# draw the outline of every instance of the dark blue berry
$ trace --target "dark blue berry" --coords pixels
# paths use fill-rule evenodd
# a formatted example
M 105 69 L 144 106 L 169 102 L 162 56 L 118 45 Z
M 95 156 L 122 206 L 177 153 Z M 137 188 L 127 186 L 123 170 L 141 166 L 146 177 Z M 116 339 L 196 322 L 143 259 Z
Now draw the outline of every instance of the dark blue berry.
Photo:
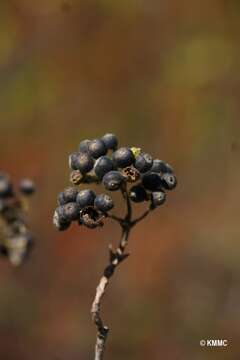
M 153 192 L 151 195 L 151 202 L 153 207 L 156 207 L 162 205 L 166 200 L 166 194 L 162 191 L 158 191 L 160 192 Z
M 74 166 L 76 166 L 76 169 L 74 170 L 79 170 L 83 175 L 86 174 L 92 170 L 94 165 L 94 162 L 92 158 L 89 153 L 83 152 L 79 152 L 74 159 Z
M 150 154 L 144 153 L 140 153 L 136 158 L 134 166 L 139 172 L 144 173 L 150 170 L 152 166 L 153 162 L 153 160 Z
M 19 185 L 19 189 L 21 193 L 22 192 L 25 195 L 31 195 L 35 192 L 36 188 L 35 190 L 35 185 L 33 181 L 29 179 L 25 179 L 21 180 L 21 181 Z
M 105 194 L 101 194 L 96 196 L 94 204 L 96 208 L 100 211 L 104 212 L 108 212 L 110 210 L 114 207 L 114 204 L 112 199 L 109 195 Z
M 64 205 L 63 206 L 63 211 L 64 217 L 65 217 L 67 221 L 74 221 L 78 219 L 79 215 L 80 208 L 76 202 L 71 202 Z
M 53 219 L 53 223 L 57 228 L 59 230 L 63 230 L 67 229 L 70 225 L 71 221 L 67 218 L 65 211 L 64 206 L 58 206 L 55 211 L 54 214 Z
M 78 169 L 77 166 L 76 161 L 78 154 L 78 152 L 73 152 L 75 153 L 71 153 L 69 156 L 69 168 L 73 170 L 77 170 Z
M 82 141 L 81 141 L 79 145 L 79 151 L 82 152 L 87 152 L 89 151 L 88 147 L 91 142 L 91 141 L 87 139 Z
M 95 173 L 99 179 L 102 179 L 105 174 L 112 170 L 113 170 L 113 164 L 112 160 L 108 157 L 106 156 L 101 156 L 96 162 L 94 168 Z
M 142 178 L 142 183 L 145 188 L 146 189 L 152 191 L 156 191 L 161 189 L 162 182 L 161 179 L 160 175 L 156 173 L 151 173 L 144 174 Z
M 164 173 L 161 177 L 163 187 L 168 190 L 172 190 L 176 187 L 177 183 L 177 180 L 175 176 L 171 173 Z
M 113 153 L 112 158 L 115 166 L 117 167 L 124 168 L 132 165 L 133 164 L 135 159 L 133 154 L 130 148 L 125 147 L 121 147 L 123 148 L 120 148 Z
M 64 190 L 64 191 L 60 193 L 58 197 L 58 201 L 59 205 L 65 205 L 67 203 L 71 202 L 75 202 L 78 194 L 78 190 L 74 187 L 69 187 Z
M 105 155 L 107 153 L 107 149 L 103 141 L 99 139 L 94 139 L 89 143 L 88 148 L 89 152 L 93 158 L 97 159 L 98 158 L 101 156 Z
M 76 201 L 80 208 L 81 209 L 88 206 L 92 206 L 94 203 L 94 202 L 96 195 L 91 189 L 80 190 L 77 196 Z
M 152 166 L 150 171 L 152 172 L 161 173 L 172 173 L 173 171 L 172 167 L 167 163 L 164 162 L 164 161 L 157 159 L 156 158 L 153 162 Z
M 8 177 L 3 175 L 1 175 L 0 178 L 0 197 L 4 198 L 13 195 L 13 188 L 11 183 Z
M 146 200 L 147 200 L 147 193 L 143 186 L 141 185 L 136 185 L 132 187 L 129 192 L 129 196 L 132 201 L 137 203 L 142 202 Z
M 124 177 L 119 171 L 111 171 L 104 175 L 103 180 L 103 184 L 107 190 L 113 191 L 117 190 L 121 187 L 123 183 L 125 178 Z
M 108 133 L 104 135 L 101 139 L 104 143 L 107 149 L 110 149 L 115 150 L 117 148 L 118 144 L 118 140 L 116 136 L 116 135 L 109 133 Z

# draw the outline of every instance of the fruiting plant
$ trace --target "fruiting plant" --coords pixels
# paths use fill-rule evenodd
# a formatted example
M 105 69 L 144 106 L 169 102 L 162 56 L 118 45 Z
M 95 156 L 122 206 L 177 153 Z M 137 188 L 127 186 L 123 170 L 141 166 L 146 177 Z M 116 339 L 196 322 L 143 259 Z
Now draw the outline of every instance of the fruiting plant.
M 28 255 L 33 244 L 33 238 L 24 219 L 24 215 L 28 209 L 28 199 L 35 191 L 35 186 L 31 179 L 25 179 L 21 180 L 18 187 L 18 191 L 15 190 L 11 181 L 7 174 L 0 173 L 0 252 L 1 256 L 7 257 L 12 265 L 16 266 L 21 265 Z
M 55 211 L 53 221 L 58 230 L 63 231 L 69 228 L 72 222 L 76 221 L 80 225 L 92 229 L 103 226 L 107 219 L 115 220 L 120 226 L 122 230 L 122 235 L 116 251 L 109 245 L 109 262 L 104 270 L 98 286 L 91 310 L 93 321 L 97 329 L 97 337 L 95 349 L 95 360 L 103 359 L 106 342 L 109 330 L 104 324 L 100 312 L 101 301 L 111 278 L 119 264 L 130 255 L 125 253 L 130 231 L 151 212 L 166 202 L 166 191 L 176 188 L 177 181 L 171 166 L 159 159 L 154 160 L 150 154 L 143 152 L 141 148 L 131 147 L 118 147 L 118 138 L 113 134 L 106 134 L 100 139 L 81 141 L 77 152 L 70 154 L 69 159 L 69 166 L 71 170 L 70 179 L 72 185 L 58 195 L 58 206 Z M 122 218 L 113 213 L 114 203 L 111 194 L 119 190 L 126 205 L 126 215 Z M 147 208 L 141 216 L 133 219 L 133 203 L 143 203 L 147 203 Z M 108 193 L 102 191 L 98 194 L 92 190 L 83 186 L 92 183 L 102 185 Z

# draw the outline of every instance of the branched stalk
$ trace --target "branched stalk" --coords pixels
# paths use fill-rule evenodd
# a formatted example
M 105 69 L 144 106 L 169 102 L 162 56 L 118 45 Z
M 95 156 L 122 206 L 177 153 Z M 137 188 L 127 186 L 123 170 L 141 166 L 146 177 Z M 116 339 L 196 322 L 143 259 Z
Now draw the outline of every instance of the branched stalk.
M 105 347 L 109 331 L 109 329 L 103 322 L 101 315 L 101 303 L 102 299 L 105 295 L 106 289 L 109 284 L 110 279 L 121 262 L 129 256 L 129 254 L 125 253 L 126 247 L 128 243 L 129 234 L 133 226 L 135 225 L 143 219 L 149 214 L 152 209 L 150 208 L 143 213 L 140 217 L 132 221 L 132 210 L 131 203 L 129 198 L 128 193 L 126 188 L 122 188 L 122 194 L 124 199 L 126 203 L 127 211 L 126 215 L 124 219 L 119 218 L 114 215 L 109 215 L 110 218 L 117 221 L 120 225 L 122 229 L 122 235 L 118 246 L 116 250 L 113 250 L 112 245 L 109 246 L 109 264 L 105 268 L 102 276 L 96 290 L 96 294 L 91 309 L 92 319 L 97 329 L 97 336 L 95 348 L 95 356 L 94 360 L 102 360 L 104 356 Z

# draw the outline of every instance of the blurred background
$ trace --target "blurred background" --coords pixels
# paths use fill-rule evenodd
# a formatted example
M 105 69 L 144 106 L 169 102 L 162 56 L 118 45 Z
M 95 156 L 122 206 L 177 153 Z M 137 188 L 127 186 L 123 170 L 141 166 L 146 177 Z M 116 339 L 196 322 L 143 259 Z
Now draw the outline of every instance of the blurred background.
M 104 299 L 103 318 L 111 329 L 107 345 L 106 359 L 156 360 L 217 359 L 239 359 L 240 323 L 239 198 L 240 123 L 239 40 L 240 2 L 236 0 L 168 1 L 123 0 L 119 1 L 101 0 L 1 0 L 0 5 L 0 168 L 10 174 L 17 181 L 22 177 L 32 177 L 37 184 L 38 192 L 32 199 L 28 223 L 36 238 L 36 246 L 28 262 L 15 270 L 3 258 L 0 262 L 0 335 L 1 360 L 64 360 L 92 359 L 96 330 L 92 324 L 89 311 L 100 276 L 108 257 L 107 249 L 110 242 L 118 243 L 118 225 L 109 221 L 102 229 L 94 231 L 76 227 L 64 233 L 57 233 L 52 224 L 52 216 L 58 192 L 68 185 L 68 154 L 76 149 L 81 139 L 98 137 L 107 132 L 117 133 L 122 145 L 139 146 L 173 165 L 179 180 L 178 190 L 169 194 L 167 204 L 132 231 L 129 247 L 131 256 L 117 271 Z M 200 339 L 228 339 L 229 347 L 222 349 L 200 348 Z

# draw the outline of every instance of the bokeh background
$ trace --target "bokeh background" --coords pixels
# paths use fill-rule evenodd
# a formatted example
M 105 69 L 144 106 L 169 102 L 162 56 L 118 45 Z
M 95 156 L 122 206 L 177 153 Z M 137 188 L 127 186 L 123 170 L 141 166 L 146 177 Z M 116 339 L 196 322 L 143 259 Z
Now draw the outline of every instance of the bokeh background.
M 107 261 L 107 247 L 110 242 L 117 243 L 119 229 L 111 221 L 101 230 L 93 231 L 73 226 L 69 232 L 59 234 L 52 226 L 52 215 L 56 202 L 57 193 L 68 184 L 68 153 L 76 149 L 81 139 L 98 137 L 107 132 L 117 133 L 122 144 L 140 146 L 154 155 L 170 162 L 175 168 L 179 181 L 178 189 L 169 195 L 166 205 L 133 230 L 129 247 L 131 257 L 118 269 L 104 300 L 103 311 L 104 319 L 111 329 L 107 347 L 106 359 L 123 360 L 240 359 L 240 321 L 240 260 L 239 198 L 240 123 L 239 40 L 240 4 L 238 0 L 167 1 L 151 0 L 84 0 L 1 0 L 0 5 L 0 168 L 13 176 L 16 181 L 25 176 L 34 177 L 39 191 L 32 200 L 28 222 L 36 238 L 36 246 L 29 261 L 22 268 L 14 269 L 3 259 L 0 263 L 0 358 L 6 360 L 65 360 L 92 359 L 95 340 L 95 329 L 91 322 L 89 310 L 100 275 Z M 222 349 L 200 348 L 200 339 L 228 339 L 229 347 Z

